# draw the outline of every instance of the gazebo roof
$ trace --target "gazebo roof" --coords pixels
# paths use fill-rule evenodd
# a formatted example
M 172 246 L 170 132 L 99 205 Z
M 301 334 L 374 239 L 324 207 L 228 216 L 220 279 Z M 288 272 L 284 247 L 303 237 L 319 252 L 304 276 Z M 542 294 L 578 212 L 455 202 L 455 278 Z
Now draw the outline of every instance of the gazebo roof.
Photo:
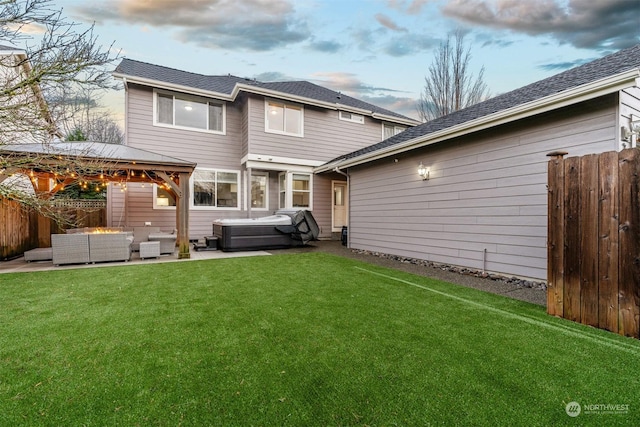
M 163 169 L 175 169 L 182 171 L 186 169 L 190 171 L 194 169 L 197 163 L 191 162 L 145 150 L 129 147 L 125 145 L 82 141 L 84 142 L 58 142 L 47 144 L 30 143 L 26 144 L 13 144 L 0 146 L 0 152 L 7 152 L 16 154 L 49 155 L 80 158 L 88 160 L 99 160 L 112 164 L 124 164 L 152 166 Z

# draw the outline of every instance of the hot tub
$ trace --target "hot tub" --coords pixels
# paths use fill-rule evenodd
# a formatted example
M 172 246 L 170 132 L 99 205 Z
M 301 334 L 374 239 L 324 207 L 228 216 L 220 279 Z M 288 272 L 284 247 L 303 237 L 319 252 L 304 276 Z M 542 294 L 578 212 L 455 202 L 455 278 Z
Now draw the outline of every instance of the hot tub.
M 219 219 L 213 222 L 213 235 L 218 238 L 218 248 L 224 251 L 259 250 L 285 248 L 307 244 L 309 241 L 317 239 L 319 228 L 309 211 L 280 211 L 274 215 L 252 219 Z

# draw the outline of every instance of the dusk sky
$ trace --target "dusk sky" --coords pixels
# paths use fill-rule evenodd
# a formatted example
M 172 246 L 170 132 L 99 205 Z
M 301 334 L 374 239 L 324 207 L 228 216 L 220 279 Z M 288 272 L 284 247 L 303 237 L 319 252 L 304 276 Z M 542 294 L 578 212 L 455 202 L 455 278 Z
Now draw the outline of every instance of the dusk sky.
M 438 46 L 452 30 L 461 29 L 467 32 L 466 42 L 472 47 L 471 64 L 475 73 L 484 65 L 486 82 L 493 96 L 511 90 L 640 42 L 640 0 L 92 0 L 54 0 L 52 6 L 64 8 L 63 16 L 87 25 L 96 22 L 95 32 L 101 44 L 108 46 L 112 41 L 123 57 L 203 74 L 231 74 L 265 81 L 286 80 L 307 80 L 416 118 L 415 104 L 424 85 L 424 78 Z M 121 92 L 104 98 L 110 107 L 121 111 L 125 102 Z

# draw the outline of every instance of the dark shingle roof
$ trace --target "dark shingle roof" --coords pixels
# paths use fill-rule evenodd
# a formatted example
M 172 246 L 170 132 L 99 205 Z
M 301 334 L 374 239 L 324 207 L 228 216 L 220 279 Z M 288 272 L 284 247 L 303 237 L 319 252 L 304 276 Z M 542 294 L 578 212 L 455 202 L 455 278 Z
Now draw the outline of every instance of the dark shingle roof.
M 404 120 L 414 120 L 407 117 L 315 84 L 305 81 L 265 82 L 259 82 L 255 80 L 230 75 L 224 76 L 204 75 L 128 59 L 123 59 L 113 72 L 126 76 L 134 76 L 140 78 L 229 95 L 233 92 L 235 86 L 240 83 L 285 94 L 333 104 L 342 104 L 346 106 Z
M 374 145 L 353 152 L 337 158 L 327 163 L 332 163 L 357 157 L 395 145 L 480 118 L 550 96 L 557 93 L 577 87 L 640 67 L 640 44 L 618 52 L 512 91 L 500 95 L 488 100 L 414 127 Z
M 238 77 L 229 75 L 225 76 L 210 76 L 198 74 L 166 67 L 128 59 L 123 59 L 113 72 L 115 73 L 168 83 L 208 91 L 230 95 L 237 83 L 242 82 L 246 83 L 249 80 Z

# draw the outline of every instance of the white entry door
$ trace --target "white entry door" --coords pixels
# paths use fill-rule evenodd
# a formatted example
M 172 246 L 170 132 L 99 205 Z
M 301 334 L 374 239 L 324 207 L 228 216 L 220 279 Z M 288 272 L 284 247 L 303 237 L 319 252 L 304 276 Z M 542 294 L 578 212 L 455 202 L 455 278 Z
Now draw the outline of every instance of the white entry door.
M 332 213 L 332 231 L 336 232 L 341 230 L 342 227 L 348 225 L 347 215 L 348 209 L 348 201 L 347 192 L 348 190 L 347 183 L 343 181 L 332 181 L 333 202 Z

